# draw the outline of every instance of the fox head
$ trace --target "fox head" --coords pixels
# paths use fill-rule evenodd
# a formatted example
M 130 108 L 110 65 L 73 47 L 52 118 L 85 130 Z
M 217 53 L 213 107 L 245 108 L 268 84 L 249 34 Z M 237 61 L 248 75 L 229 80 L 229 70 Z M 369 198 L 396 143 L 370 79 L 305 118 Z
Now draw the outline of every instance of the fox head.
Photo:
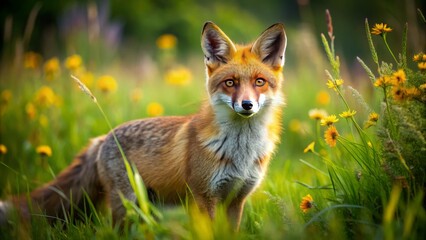
M 249 118 L 268 108 L 268 106 L 273 106 L 282 101 L 281 94 L 281 86 L 283 79 L 282 74 L 282 70 L 285 60 L 284 56 L 286 47 L 286 37 L 283 24 L 274 24 L 263 32 L 254 43 L 244 46 L 235 45 L 230 39 L 218 26 L 211 22 L 207 22 L 203 27 L 201 45 L 205 56 L 205 60 L 207 79 L 207 89 L 212 107 L 217 114 L 229 114 L 245 118 Z

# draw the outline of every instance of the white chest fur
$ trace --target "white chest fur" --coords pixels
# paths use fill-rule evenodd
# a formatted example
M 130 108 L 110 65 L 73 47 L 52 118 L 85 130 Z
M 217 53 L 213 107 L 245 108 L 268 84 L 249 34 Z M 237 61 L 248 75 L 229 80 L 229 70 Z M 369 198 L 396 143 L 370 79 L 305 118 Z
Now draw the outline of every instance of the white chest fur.
M 242 119 L 241 121 L 229 123 L 222 123 L 221 128 L 222 132 L 218 136 L 207 143 L 206 145 L 215 155 L 219 160 L 219 166 L 210 179 L 210 191 L 214 194 L 218 192 L 229 192 L 237 182 L 248 187 L 252 188 L 259 184 L 263 177 L 264 173 L 259 164 L 259 160 L 272 151 L 273 144 L 268 138 L 267 128 L 260 119 L 254 117 L 249 119 Z

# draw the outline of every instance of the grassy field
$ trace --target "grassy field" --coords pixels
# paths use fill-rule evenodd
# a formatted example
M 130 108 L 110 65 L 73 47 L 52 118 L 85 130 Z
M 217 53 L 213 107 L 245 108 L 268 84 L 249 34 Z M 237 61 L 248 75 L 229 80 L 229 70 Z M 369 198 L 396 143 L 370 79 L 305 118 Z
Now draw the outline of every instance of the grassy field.
M 373 57 L 370 73 L 346 71 L 348 60 L 338 58 L 333 45 L 333 32 L 322 35 L 323 48 L 310 39 L 319 38 L 306 29 L 287 29 L 288 51 L 284 73 L 286 79 L 283 90 L 287 104 L 284 111 L 284 130 L 281 143 L 262 185 L 250 198 L 245 208 L 241 230 L 238 234 L 229 229 L 221 209 L 213 223 L 184 201 L 181 207 L 164 207 L 152 205 L 129 206 L 127 227 L 122 231 L 113 225 L 108 209 L 98 210 L 91 220 L 81 221 L 64 220 L 50 226 L 42 215 L 34 216 L 29 227 L 19 222 L 10 222 L 11 226 L 1 228 L 0 239 L 32 238 L 37 239 L 84 239 L 88 238 L 113 239 L 230 239 L 271 239 L 294 238 L 333 239 L 360 238 L 415 239 L 425 235 L 426 212 L 424 203 L 425 177 L 425 110 L 426 56 L 418 48 L 414 54 L 404 52 L 404 48 L 393 48 L 395 59 L 387 58 L 390 52 L 376 53 L 373 44 L 385 46 L 387 39 L 398 38 L 384 27 L 370 25 L 368 32 L 374 27 L 380 33 L 366 36 L 374 38 L 370 45 Z M 196 112 L 206 96 L 202 54 L 189 54 L 183 60 L 177 57 L 174 48 L 173 36 L 164 36 L 163 45 L 159 44 L 155 53 L 155 60 L 146 60 L 139 65 L 117 59 L 101 64 L 87 60 L 87 53 L 79 52 L 62 57 L 46 58 L 34 52 L 24 53 L 17 62 L 2 66 L 1 82 L 0 165 L 0 197 L 4 199 L 13 194 L 25 194 L 55 177 L 87 143 L 90 138 L 107 133 L 110 129 L 97 105 L 81 91 L 69 75 L 74 74 L 91 89 L 110 122 L 115 126 L 129 120 L 160 115 L 184 115 Z M 371 56 L 359 56 L 370 61 Z

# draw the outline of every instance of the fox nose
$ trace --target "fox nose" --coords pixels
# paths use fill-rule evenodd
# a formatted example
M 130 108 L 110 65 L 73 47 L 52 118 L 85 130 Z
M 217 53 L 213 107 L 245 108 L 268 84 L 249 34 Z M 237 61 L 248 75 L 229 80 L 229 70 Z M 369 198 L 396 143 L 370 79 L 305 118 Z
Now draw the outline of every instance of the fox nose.
M 242 107 L 246 110 L 251 110 L 253 108 L 253 104 L 252 101 L 248 100 L 243 100 L 242 103 Z

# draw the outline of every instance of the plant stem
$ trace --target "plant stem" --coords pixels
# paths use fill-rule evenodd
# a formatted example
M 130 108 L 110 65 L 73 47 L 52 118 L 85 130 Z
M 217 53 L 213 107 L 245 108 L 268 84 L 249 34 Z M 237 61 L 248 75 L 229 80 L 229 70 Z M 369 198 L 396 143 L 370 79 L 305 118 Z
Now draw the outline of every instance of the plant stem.
M 387 42 L 386 35 L 387 34 L 383 34 L 383 39 L 386 46 L 388 50 L 392 56 L 397 65 L 399 65 L 399 64 L 395 56 L 389 46 Z

